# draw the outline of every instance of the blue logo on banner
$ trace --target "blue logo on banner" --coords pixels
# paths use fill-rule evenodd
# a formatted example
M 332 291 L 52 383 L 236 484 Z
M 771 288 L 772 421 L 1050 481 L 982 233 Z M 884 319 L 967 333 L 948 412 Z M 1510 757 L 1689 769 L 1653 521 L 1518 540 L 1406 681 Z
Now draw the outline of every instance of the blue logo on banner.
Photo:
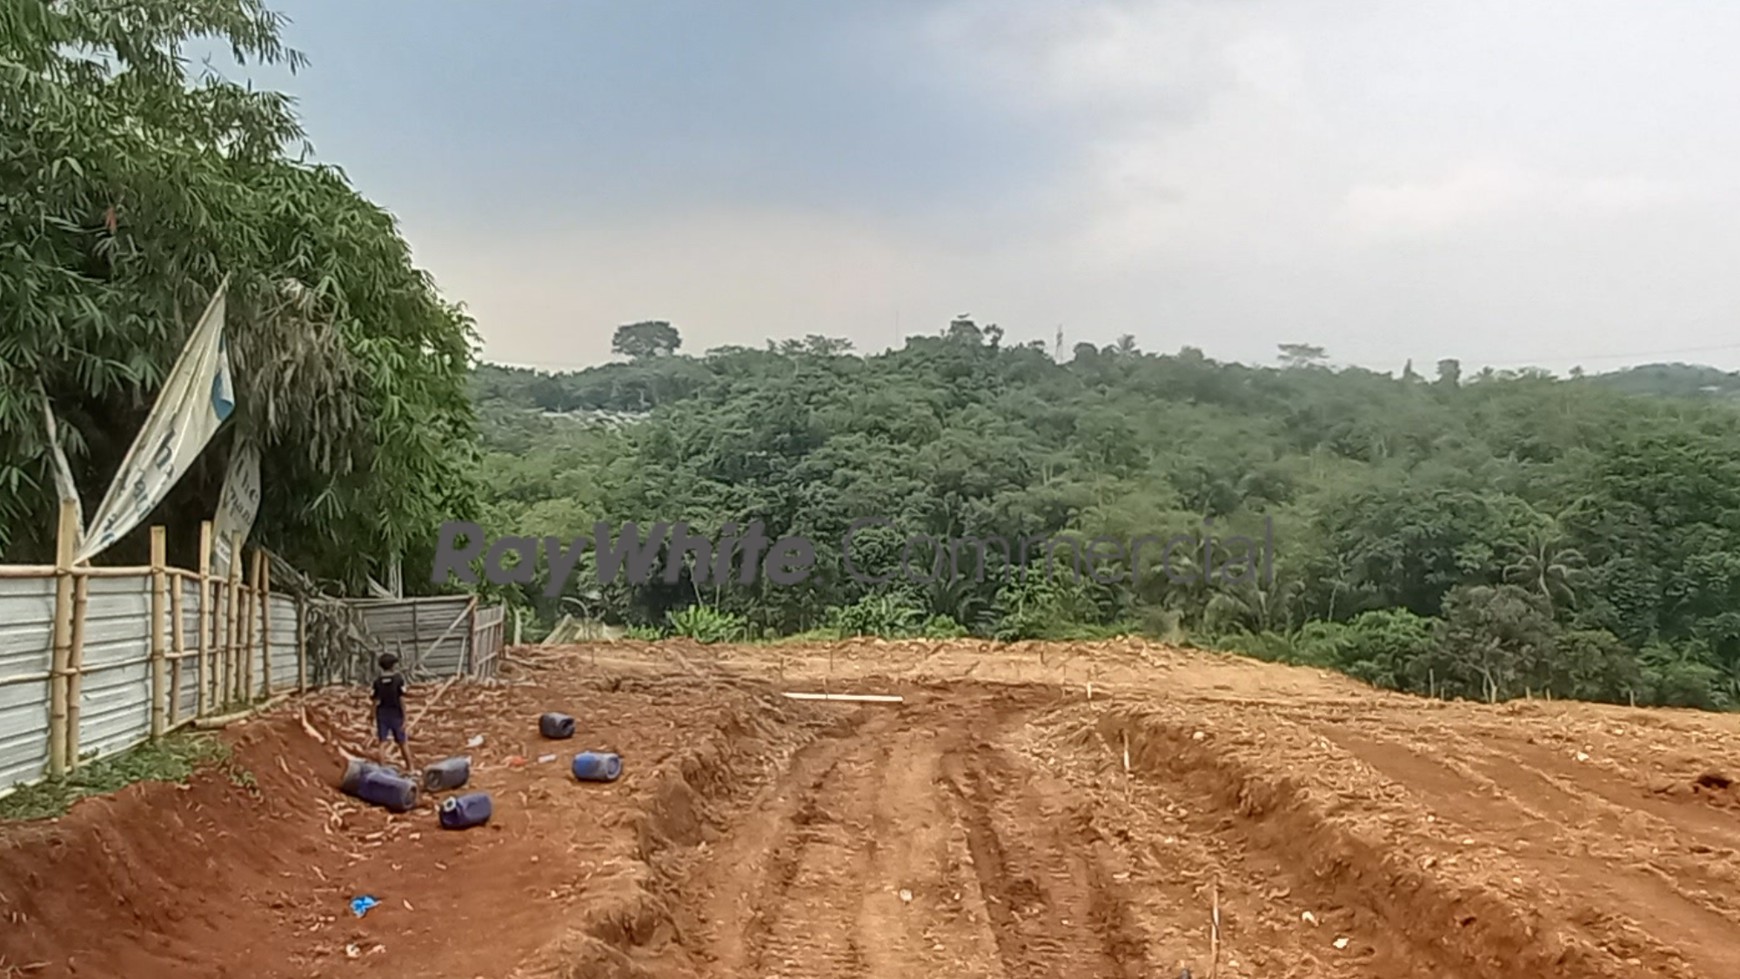
M 227 365 L 227 357 L 222 357 L 227 351 L 227 339 L 220 338 L 219 349 L 221 358 L 213 379 L 211 391 L 211 403 L 220 423 L 228 418 L 233 411 L 234 405 L 234 394 Z

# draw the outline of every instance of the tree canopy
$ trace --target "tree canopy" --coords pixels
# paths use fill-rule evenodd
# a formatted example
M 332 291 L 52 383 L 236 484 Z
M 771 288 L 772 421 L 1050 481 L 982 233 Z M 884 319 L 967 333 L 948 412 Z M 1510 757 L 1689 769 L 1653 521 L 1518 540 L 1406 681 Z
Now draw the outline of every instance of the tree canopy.
M 638 360 L 672 354 L 681 346 L 680 333 L 666 321 L 644 321 L 621 326 L 615 331 L 612 341 L 612 352 Z
M 793 532 L 829 547 L 858 516 L 888 515 L 896 527 L 854 539 L 859 563 L 894 562 L 901 541 L 922 534 L 937 538 L 1201 534 L 1217 541 L 1197 565 L 1224 567 L 1232 535 L 1274 538 L 1273 579 L 1204 582 L 1204 575 L 1148 573 L 1110 584 L 1054 577 L 971 573 L 925 585 L 904 578 L 871 587 L 837 573 L 839 554 L 818 554 L 817 573 L 798 587 L 699 587 L 686 570 L 678 581 L 612 585 L 581 601 L 597 576 L 574 575 L 567 598 L 544 598 L 542 578 L 522 591 L 546 619 L 576 610 L 647 628 L 723 628 L 725 634 L 969 632 L 1012 639 L 1136 630 L 1340 669 L 1393 688 L 1480 698 L 1540 694 L 1704 706 L 1732 705 L 1740 691 L 1740 412 L 1723 399 L 1631 394 L 1639 378 L 1613 374 L 1558 381 L 1538 371 L 1485 371 L 1466 379 L 1455 361 L 1440 362 L 1436 379 L 1322 367 L 1322 348 L 1289 344 L 1281 368 L 1214 362 L 1190 347 L 1170 356 L 1082 343 L 1060 364 L 1038 343 L 1005 347 L 998 331 L 960 316 L 936 335 L 909 337 L 902 348 L 866 357 L 822 337 L 553 374 L 480 366 L 473 388 L 483 414 L 491 532 L 590 536 L 595 521 L 686 520 L 709 535 L 729 521 L 764 520 L 769 538 Z
M 263 449 L 260 539 L 308 571 L 357 583 L 391 555 L 429 549 L 438 521 L 476 508 L 475 417 L 465 387 L 477 340 L 469 317 L 437 294 L 428 276 L 413 266 L 391 214 L 359 196 L 338 168 L 308 162 L 302 131 L 286 96 L 225 79 L 211 69 L 193 77 L 179 51 L 189 41 L 218 42 L 241 63 L 301 67 L 305 59 L 279 42 L 281 19 L 256 0 L 139 0 L 132 2 L 17 0 L 0 9 L 0 273 L 0 551 L 11 560 L 42 560 L 52 554 L 54 493 L 41 408 L 45 397 L 59 417 L 69 459 L 82 494 L 100 497 L 211 292 L 230 275 L 227 331 L 238 394 L 236 414 L 153 520 L 172 525 L 172 547 L 189 548 L 195 524 L 213 512 L 230 444 L 252 439 Z M 138 558 L 145 543 L 137 532 L 113 553 Z

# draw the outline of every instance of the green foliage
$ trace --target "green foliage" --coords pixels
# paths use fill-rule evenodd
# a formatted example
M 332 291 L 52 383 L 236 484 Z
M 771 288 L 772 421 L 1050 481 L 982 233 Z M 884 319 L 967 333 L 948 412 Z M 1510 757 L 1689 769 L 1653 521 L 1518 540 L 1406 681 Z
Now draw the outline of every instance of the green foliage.
M 1079 344 L 1070 362 L 1056 363 L 1043 345 L 1004 346 L 1001 332 L 962 316 L 934 335 L 908 337 L 904 348 L 866 357 L 822 336 L 688 355 L 671 352 L 562 375 L 482 367 L 473 382 L 484 426 L 492 532 L 587 534 L 595 521 L 686 520 L 709 534 L 730 521 L 761 520 L 768 538 L 799 534 L 817 545 L 816 573 L 791 588 L 693 580 L 598 586 L 581 571 L 569 591 L 595 590 L 588 607 L 618 622 L 655 624 L 696 603 L 739 618 L 756 636 L 966 634 L 1007 639 L 1067 639 L 1134 631 L 1344 671 L 1383 688 L 1479 699 L 1537 695 L 1720 707 L 1740 699 L 1740 406 L 1716 397 L 1635 396 L 1599 376 L 1557 381 L 1537 371 L 1466 371 L 1454 360 L 1436 364 L 1436 378 L 1327 367 L 1327 351 L 1291 343 L 1277 368 L 1215 363 L 1194 348 L 1159 356 L 1122 344 Z M 1102 537 L 1152 545 L 1075 567 L 1075 551 L 1039 544 Z M 1238 576 L 1236 535 L 1258 542 L 1260 574 Z M 891 525 L 863 530 L 841 549 L 854 519 L 883 516 Z M 556 614 L 539 583 L 522 598 L 542 615 Z M 1182 533 L 1194 543 L 1163 553 L 1163 542 Z
M 971 632 L 950 616 L 938 614 L 929 617 L 919 626 L 918 636 L 928 639 L 955 639 L 967 637 Z
M 681 346 L 680 334 L 666 321 L 646 321 L 619 327 L 612 338 L 612 352 L 638 360 L 672 354 Z
M 684 637 L 706 644 L 740 642 L 748 637 L 747 624 L 743 617 L 704 605 L 692 605 L 669 613 L 670 628 L 673 635 Z
M 426 274 L 414 267 L 392 216 L 359 196 L 339 169 L 304 162 L 301 130 L 284 95 L 225 80 L 212 72 L 190 78 L 179 48 L 195 38 L 217 41 L 244 63 L 299 67 L 304 59 L 278 40 L 282 19 L 255 0 L 146 0 L 118 5 L 97 0 L 14 0 L 0 19 L 0 282 L 0 553 L 13 561 L 51 558 L 54 497 L 43 423 L 44 396 L 59 417 L 71 466 L 90 510 L 121 461 L 197 317 L 224 276 L 230 277 L 226 334 L 238 393 L 236 415 L 153 518 L 170 526 L 173 549 L 191 550 L 199 520 L 213 514 L 229 448 L 240 438 L 264 448 L 258 538 L 302 568 L 358 587 L 396 554 L 426 567 L 439 521 L 476 512 L 475 419 L 465 383 L 477 340 L 468 316 L 439 297 Z M 147 544 L 144 525 L 113 551 L 114 559 L 143 561 Z
M 114 792 L 134 783 L 146 781 L 183 782 L 199 769 L 212 764 L 227 763 L 230 757 L 228 748 L 216 735 L 204 733 L 176 733 L 108 758 L 90 763 L 61 778 L 50 778 L 22 788 L 0 799 L 0 821 L 33 820 L 62 815 L 80 798 Z M 239 785 L 251 783 L 252 775 L 228 765 L 231 780 Z
M 1006 641 L 1041 639 L 1057 640 L 1087 637 L 1084 627 L 1099 621 L 1100 613 L 1086 587 L 1064 576 L 1045 577 L 1035 574 L 1012 581 L 998 591 L 994 605 L 997 621 L 995 638 Z
M 866 596 L 848 606 L 830 609 L 828 627 L 840 636 L 876 636 L 892 638 L 908 636 L 918 632 L 926 611 L 903 596 L 891 594 L 877 594 Z

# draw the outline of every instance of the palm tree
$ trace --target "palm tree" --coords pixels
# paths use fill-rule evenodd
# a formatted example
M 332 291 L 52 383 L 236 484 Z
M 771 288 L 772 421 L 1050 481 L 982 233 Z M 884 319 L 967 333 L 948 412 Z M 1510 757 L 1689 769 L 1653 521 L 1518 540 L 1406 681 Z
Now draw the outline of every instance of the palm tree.
M 1247 579 L 1236 583 L 1220 586 L 1207 604 L 1204 617 L 1211 622 L 1231 621 L 1254 633 L 1288 630 L 1291 626 L 1295 601 L 1302 590 L 1302 584 L 1295 579 L 1265 583 Z
M 1574 605 L 1577 590 L 1586 578 L 1587 563 L 1583 554 L 1568 543 L 1556 517 L 1545 517 L 1538 526 L 1531 530 L 1520 548 L 1520 555 L 1504 569 L 1505 579 L 1542 596 L 1552 609 L 1557 598 L 1567 605 Z

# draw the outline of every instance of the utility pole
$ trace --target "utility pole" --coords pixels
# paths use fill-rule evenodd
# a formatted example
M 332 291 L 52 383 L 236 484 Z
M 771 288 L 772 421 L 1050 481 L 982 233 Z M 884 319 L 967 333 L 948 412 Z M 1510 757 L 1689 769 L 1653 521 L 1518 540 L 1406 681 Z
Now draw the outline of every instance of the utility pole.
M 1061 363 L 1064 338 L 1063 325 L 1059 324 L 1057 328 L 1054 350 L 1054 360 Z

